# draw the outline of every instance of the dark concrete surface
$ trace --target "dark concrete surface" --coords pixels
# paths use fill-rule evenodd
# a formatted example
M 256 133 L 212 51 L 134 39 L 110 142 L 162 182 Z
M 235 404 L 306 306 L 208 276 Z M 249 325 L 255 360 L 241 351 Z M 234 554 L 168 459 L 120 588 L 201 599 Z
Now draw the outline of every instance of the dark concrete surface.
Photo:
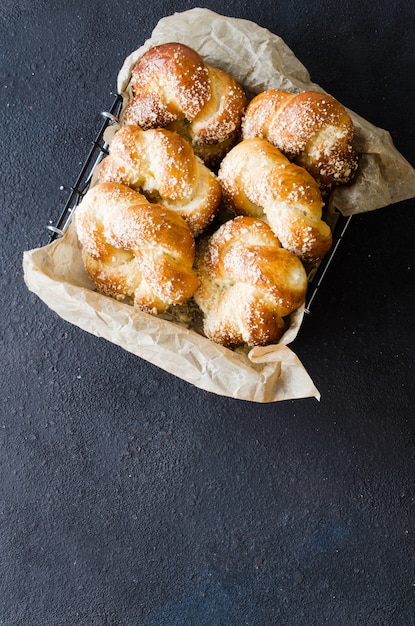
M 144 41 L 162 16 L 192 8 L 191 2 L 177 2 L 1 0 L 1 288 L 0 625 L 5 626 L 180 626 L 322 626 L 408 626 L 415 624 L 414 405 L 415 200 L 408 201 L 354 219 L 294 347 L 321 392 L 321 403 L 313 399 L 261 405 L 236 401 L 203 392 L 108 343 L 64 322 L 24 287 L 21 265 L 23 251 L 47 243 L 46 222 L 57 217 L 66 197 L 59 186 L 72 184 L 100 122 L 100 112 L 112 104 L 117 74 L 124 58 Z M 227 15 L 252 19 L 281 36 L 310 71 L 312 79 L 369 121 L 390 131 L 398 150 L 415 165 L 414 10 L 412 2 L 296 1 L 208 2 L 203 5 Z

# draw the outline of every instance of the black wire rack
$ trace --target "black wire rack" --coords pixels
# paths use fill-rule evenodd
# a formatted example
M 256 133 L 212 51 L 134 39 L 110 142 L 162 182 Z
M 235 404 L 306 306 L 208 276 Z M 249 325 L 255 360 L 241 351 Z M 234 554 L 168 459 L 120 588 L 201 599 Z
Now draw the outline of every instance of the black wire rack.
M 310 315 L 311 311 L 311 307 L 314 300 L 332 261 L 343 239 L 351 220 L 352 216 L 344 216 L 339 212 L 336 223 L 332 231 L 333 239 L 332 247 L 327 255 L 322 259 L 312 277 L 309 281 L 305 306 L 305 312 Z
M 51 219 L 46 227 L 49 235 L 49 243 L 64 235 L 71 221 L 73 213 L 88 189 L 95 169 L 99 163 L 108 153 L 108 145 L 104 138 L 104 133 L 108 126 L 118 122 L 118 116 L 121 110 L 122 104 L 122 97 L 117 94 L 109 111 L 100 113 L 104 120 L 92 144 L 92 146 L 79 174 L 74 185 L 70 187 L 70 193 L 59 218 L 55 224 Z
M 56 223 L 50 220 L 46 227 L 48 231 L 50 243 L 64 235 L 71 221 L 73 213 L 90 186 L 94 170 L 100 162 L 108 153 L 108 145 L 103 136 L 108 126 L 118 123 L 118 119 L 122 106 L 122 97 L 117 94 L 109 111 L 100 113 L 104 119 L 74 185 L 70 187 L 70 194 Z M 339 213 L 333 231 L 333 244 L 331 250 L 314 270 L 310 278 L 305 306 L 305 313 L 310 314 L 312 304 L 341 242 L 350 223 L 351 216 L 345 217 Z

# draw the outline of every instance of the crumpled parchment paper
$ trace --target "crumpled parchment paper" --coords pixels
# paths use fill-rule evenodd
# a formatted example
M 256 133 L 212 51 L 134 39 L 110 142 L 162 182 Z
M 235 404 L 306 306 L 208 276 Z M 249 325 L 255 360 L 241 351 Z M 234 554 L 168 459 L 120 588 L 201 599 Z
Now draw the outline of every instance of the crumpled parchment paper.
M 137 311 L 130 306 L 96 292 L 84 269 L 74 225 L 72 223 L 62 238 L 44 247 L 25 252 L 23 260 L 24 274 L 27 287 L 64 319 L 97 336 L 105 338 L 170 373 L 204 390 L 229 397 L 256 402 L 268 402 L 309 397 L 320 398 L 319 392 L 299 359 L 288 346 L 298 334 L 305 310 L 301 307 L 291 318 L 289 328 L 277 345 L 232 351 L 208 340 L 183 324 Z M 281 88 L 296 92 L 307 89 L 324 90 L 310 80 L 309 73 L 280 37 L 250 21 L 222 16 L 207 9 L 197 8 L 163 18 L 157 25 L 150 39 L 126 58 L 118 77 L 118 92 L 124 97 L 120 123 L 130 98 L 129 83 L 131 72 L 138 57 L 154 45 L 176 40 L 195 48 L 208 64 L 219 67 L 231 74 L 243 85 L 249 98 L 268 88 Z M 352 184 L 335 190 L 330 199 L 330 209 L 337 208 L 344 216 L 377 209 L 415 196 L 415 170 L 396 149 L 388 132 L 374 126 L 349 110 L 354 122 L 356 147 L 361 154 L 359 170 Z M 111 127 L 112 134 L 118 129 Z

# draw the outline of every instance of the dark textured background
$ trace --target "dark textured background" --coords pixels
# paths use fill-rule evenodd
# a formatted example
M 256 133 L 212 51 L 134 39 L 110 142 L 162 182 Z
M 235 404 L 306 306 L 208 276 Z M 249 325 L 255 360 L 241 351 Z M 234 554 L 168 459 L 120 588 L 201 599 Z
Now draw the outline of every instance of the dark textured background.
M 143 625 L 148 626 L 322 626 L 409 626 L 414 624 L 414 347 L 415 204 L 413 200 L 354 218 L 294 347 L 321 392 L 323 398 L 262 405 L 235 401 L 203 392 L 108 343 L 62 321 L 23 286 L 22 251 L 47 243 L 46 222 L 57 218 L 66 196 L 59 186 L 72 184 L 101 122 L 100 113 L 112 104 L 117 74 L 125 56 L 142 44 L 162 16 L 193 7 L 192 2 L 173 2 L 2 0 L 1 7 L 1 288 L 0 625 L 9 626 Z M 209 2 L 204 5 L 226 15 L 254 20 L 281 36 L 310 71 L 312 79 L 369 121 L 390 131 L 397 148 L 415 166 L 414 116 L 415 96 L 414 8 L 411 1 L 265 1 L 259 2 Z

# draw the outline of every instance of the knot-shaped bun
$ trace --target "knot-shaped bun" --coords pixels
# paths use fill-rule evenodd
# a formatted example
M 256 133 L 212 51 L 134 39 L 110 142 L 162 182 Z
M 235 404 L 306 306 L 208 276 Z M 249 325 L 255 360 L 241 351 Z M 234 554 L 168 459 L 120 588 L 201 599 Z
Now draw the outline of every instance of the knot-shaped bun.
M 197 154 L 210 166 L 215 165 L 232 146 L 240 132 L 241 122 L 246 102 L 246 98 L 243 89 L 235 79 L 222 70 L 206 65 L 201 56 L 193 49 L 180 43 L 173 42 L 152 47 L 139 58 L 133 70 L 130 83 L 132 98 L 126 110 L 125 123 L 134 123 L 145 129 L 160 127 L 172 128 L 187 138 Z
M 130 298 L 139 309 L 152 313 L 165 312 L 169 306 L 182 303 L 192 296 L 199 282 L 193 268 L 195 249 L 194 239 L 184 220 L 174 212 L 159 205 L 150 204 L 144 196 L 124 185 L 116 183 L 101 183 L 89 189 L 77 209 L 75 216 L 78 237 L 82 246 L 83 261 L 87 272 L 100 292 L 118 299 Z
M 261 137 L 266 139 L 281 150 L 289 158 L 309 171 L 318 183 L 323 193 L 328 193 L 333 186 L 346 183 L 351 179 L 358 165 L 357 155 L 353 147 L 353 123 L 346 109 L 331 96 L 316 91 L 306 91 L 296 94 L 287 91 L 274 89 L 265 91 L 256 96 L 247 107 L 243 123 L 243 138 Z
M 150 200 L 173 210 L 185 220 L 194 236 L 199 235 L 213 219 L 219 208 L 222 196 L 220 185 L 215 175 L 194 153 L 188 142 L 175 132 L 163 129 L 157 129 L 145 131 L 135 125 L 126 125 L 115 134 L 110 144 L 109 155 L 102 162 L 98 176 L 101 182 L 120 182 L 144 194 Z
M 237 214 L 248 215 L 262 219 L 267 222 L 283 246 L 305 261 L 315 261 L 323 257 L 331 247 L 332 235 L 329 226 L 322 219 L 323 202 L 317 183 L 305 169 L 292 163 L 274 146 L 264 139 L 254 138 L 242 141 L 229 152 L 222 162 L 218 175 L 222 187 L 224 200 L 227 206 Z
M 200 284 L 194 298 L 204 314 L 204 333 L 211 340 L 231 348 L 244 344 L 251 346 L 267 344 L 278 341 L 285 329 L 284 317 L 299 307 L 305 298 L 307 287 L 307 276 L 301 261 L 294 255 L 281 247 L 279 242 L 267 224 L 255 218 L 239 216 L 223 224 L 200 249 L 196 263 Z

